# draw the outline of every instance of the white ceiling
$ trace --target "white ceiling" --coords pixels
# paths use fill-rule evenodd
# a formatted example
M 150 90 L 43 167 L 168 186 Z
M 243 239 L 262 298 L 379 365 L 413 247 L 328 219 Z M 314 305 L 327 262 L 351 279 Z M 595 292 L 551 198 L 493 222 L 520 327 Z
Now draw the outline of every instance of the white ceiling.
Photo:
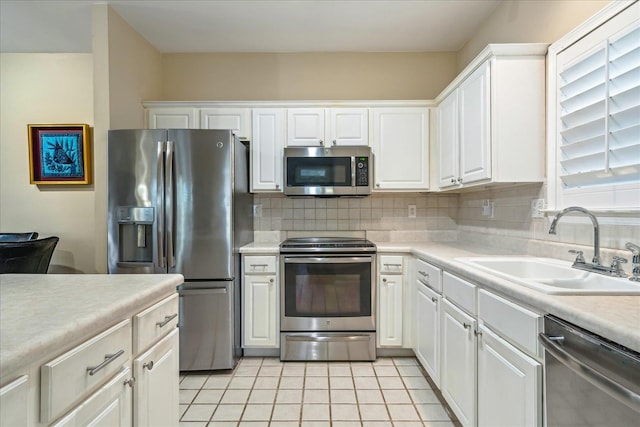
M 0 0 L 0 52 L 91 52 L 91 5 L 95 3 L 107 3 L 140 34 L 161 52 L 385 52 L 457 51 L 464 45 L 483 21 L 493 12 L 501 0 L 208 0 L 190 1 L 117 0 L 107 1 L 81 0 L 64 1 L 52 0 Z

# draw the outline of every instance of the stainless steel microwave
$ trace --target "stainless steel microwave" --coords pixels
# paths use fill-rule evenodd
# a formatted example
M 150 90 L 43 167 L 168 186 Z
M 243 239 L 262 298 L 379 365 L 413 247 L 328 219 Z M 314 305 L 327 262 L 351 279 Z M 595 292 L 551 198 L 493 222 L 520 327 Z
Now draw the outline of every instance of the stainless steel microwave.
M 284 152 L 284 195 L 301 196 L 307 195 L 320 196 L 362 196 L 371 194 L 372 170 L 372 155 L 370 147 L 355 146 L 329 147 L 285 147 Z

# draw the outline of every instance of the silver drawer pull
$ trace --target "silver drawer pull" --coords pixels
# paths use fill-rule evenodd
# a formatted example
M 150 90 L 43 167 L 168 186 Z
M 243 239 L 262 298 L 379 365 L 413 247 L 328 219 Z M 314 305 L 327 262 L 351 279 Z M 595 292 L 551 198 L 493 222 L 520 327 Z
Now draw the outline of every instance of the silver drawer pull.
M 265 268 L 269 265 L 267 264 L 251 264 L 249 265 L 253 268 L 259 267 L 263 267 Z
M 143 365 L 143 369 L 145 368 L 149 370 L 150 372 L 153 369 L 154 363 L 155 362 L 151 361 L 147 363 L 144 363 Z
M 431 298 L 432 302 L 436 303 L 437 302 L 437 298 L 435 297 L 433 297 Z
M 428 278 L 429 276 L 430 275 L 423 271 L 418 270 L 419 274 L 423 276 Z
M 88 371 L 90 376 L 92 376 L 124 353 L 123 349 L 113 354 L 109 354 L 105 355 L 105 360 L 97 366 L 91 367 L 87 367 L 87 371 Z
M 172 320 L 178 316 L 178 314 L 177 313 L 173 313 L 175 314 L 169 316 L 165 316 L 165 317 L 164 321 L 160 322 L 157 322 L 156 325 L 161 328 L 165 326 L 167 324 Z
M 466 329 L 470 328 L 471 326 L 471 325 L 467 323 L 463 323 L 463 327 Z
M 403 264 L 395 263 L 385 263 L 382 265 L 387 266 L 392 266 L 401 267 L 402 265 Z

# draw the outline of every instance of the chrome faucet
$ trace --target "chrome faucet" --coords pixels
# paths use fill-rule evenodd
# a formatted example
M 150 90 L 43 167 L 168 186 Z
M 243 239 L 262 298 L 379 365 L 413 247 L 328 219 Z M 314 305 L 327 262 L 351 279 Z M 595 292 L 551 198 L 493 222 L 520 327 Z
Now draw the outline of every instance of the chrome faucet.
M 629 280 L 640 282 L 640 246 L 637 245 L 630 242 L 627 242 L 625 246 L 626 249 L 632 252 L 632 274 Z
M 594 255 L 592 261 L 593 265 L 601 265 L 600 253 L 599 234 L 599 224 L 595 215 L 586 209 L 581 207 L 577 207 L 569 207 L 564 209 L 557 214 L 552 222 L 549 230 L 549 234 L 556 235 L 556 227 L 558 222 L 561 217 L 570 212 L 579 212 L 584 214 L 588 216 L 593 223 L 594 233 Z

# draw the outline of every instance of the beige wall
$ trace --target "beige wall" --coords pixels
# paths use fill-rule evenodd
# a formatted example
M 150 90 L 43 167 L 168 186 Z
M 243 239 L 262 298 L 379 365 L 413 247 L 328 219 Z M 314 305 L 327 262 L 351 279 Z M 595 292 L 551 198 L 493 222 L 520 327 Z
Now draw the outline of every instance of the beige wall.
M 163 100 L 302 100 L 433 99 L 455 76 L 455 52 L 435 53 L 246 53 L 214 54 L 163 54 L 164 91 Z
M 95 133 L 95 169 L 96 173 L 95 228 L 94 234 L 96 245 L 95 263 L 98 272 L 106 272 L 107 240 L 107 214 L 106 210 L 107 194 L 107 129 L 144 127 L 143 100 L 158 98 L 161 94 L 162 70 L 160 53 L 143 38 L 125 21 L 106 4 L 93 6 L 93 49 L 94 55 L 96 128 Z
M 488 43 L 510 43 L 539 42 L 551 44 L 606 6 L 611 1 L 603 0 L 505 0 L 499 5 L 491 16 L 485 21 L 474 35 L 457 54 L 457 72 L 461 71 Z
M 73 272 L 94 273 L 94 201 L 95 195 L 93 186 L 37 186 L 29 183 L 27 124 L 66 123 L 85 123 L 93 126 L 93 79 L 91 54 L 1 54 L 0 59 L 0 186 L 0 232 L 38 231 L 42 237 L 53 235 L 60 237 L 60 241 L 54 253 L 50 267 L 50 272 Z

